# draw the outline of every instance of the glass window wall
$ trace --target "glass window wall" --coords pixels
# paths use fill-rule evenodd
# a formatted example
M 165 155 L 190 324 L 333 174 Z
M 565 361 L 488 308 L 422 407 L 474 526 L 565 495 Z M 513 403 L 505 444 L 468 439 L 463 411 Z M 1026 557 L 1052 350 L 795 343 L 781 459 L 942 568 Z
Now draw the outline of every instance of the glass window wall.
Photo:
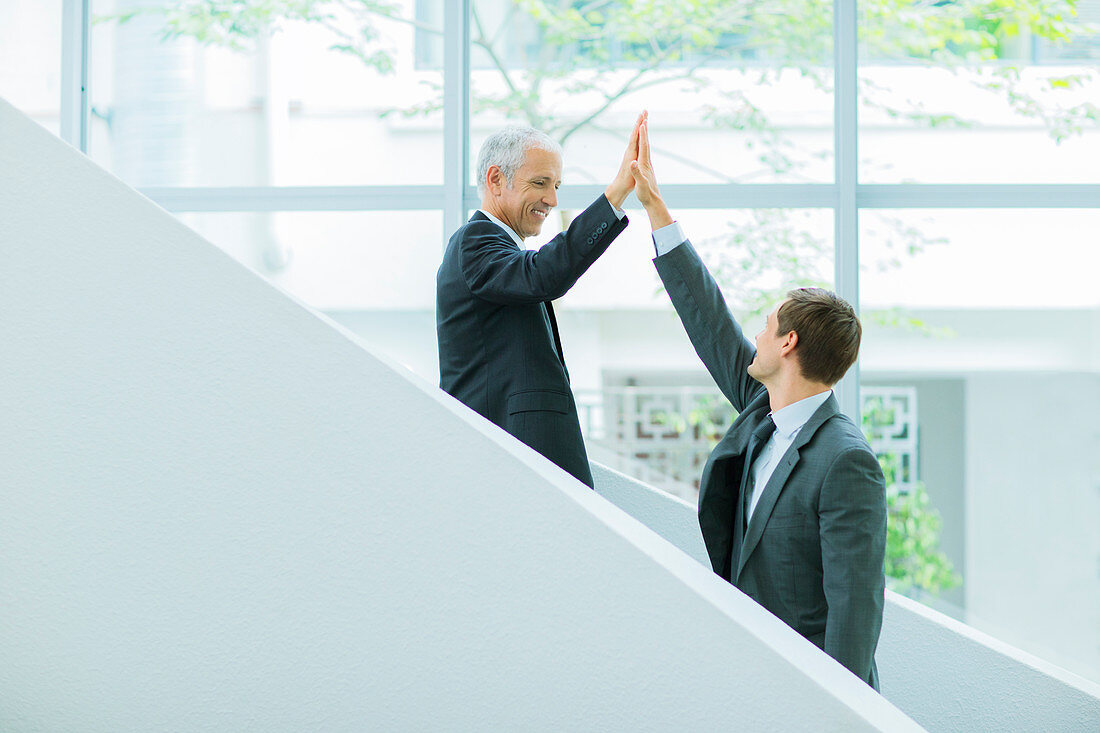
M 62 22 L 61 2 L 41 2 L 37 0 L 0 0 L 0 97 L 19 109 L 57 135 L 60 125 Z
M 442 28 L 418 24 L 416 10 L 427 11 L 442 3 L 393 3 L 390 10 L 369 13 L 356 3 L 330 3 L 324 10 L 303 4 L 274 11 L 263 3 L 236 3 L 231 9 L 216 13 L 204 3 L 169 3 L 144 0 L 95 0 L 91 61 L 95 74 L 91 95 L 94 123 L 90 145 L 92 157 L 134 186 L 264 186 L 441 184 L 442 180 L 441 67 L 418 63 L 415 49 L 442 47 Z
M 1096 412 L 1100 402 L 1100 292 L 1093 281 L 1100 264 L 1094 232 L 1100 231 L 1100 212 L 1093 210 L 915 210 L 865 211 L 860 237 L 865 264 L 860 291 L 866 330 L 861 362 L 863 389 L 906 388 L 914 390 L 918 492 L 926 492 L 941 524 L 939 548 L 957 576 L 943 570 L 917 582 L 916 595 L 990 634 L 1089 677 L 1098 669 L 1100 590 L 1095 567 L 1100 554 L 1100 497 L 1096 490 Z M 899 227 L 919 230 L 924 243 L 901 253 L 884 234 Z M 917 507 L 910 527 L 914 538 L 924 537 L 935 521 Z M 917 541 L 910 550 L 939 570 L 937 552 Z M 941 588 L 939 601 L 918 586 Z
M 473 0 L 471 11 L 471 176 L 475 174 L 477 150 L 485 136 L 505 123 L 532 125 L 547 132 L 564 145 L 566 181 L 603 184 L 620 160 L 625 136 L 639 111 L 649 109 L 655 162 L 665 183 L 829 182 L 833 179 L 832 8 L 825 3 L 795 1 L 786 20 L 779 20 L 768 6 L 733 3 L 693 3 L 670 12 L 662 5 L 619 3 L 560 3 L 558 8 L 499 0 Z
M 1100 72 L 1095 61 L 1100 52 L 1100 27 L 1087 21 L 1100 15 L 1100 7 L 1096 2 L 1056 3 L 1033 14 L 1024 3 L 890 3 L 877 0 L 860 2 L 860 177 L 862 183 L 1100 183 L 1100 166 L 1082 165 L 1082 161 L 1100 159 Z

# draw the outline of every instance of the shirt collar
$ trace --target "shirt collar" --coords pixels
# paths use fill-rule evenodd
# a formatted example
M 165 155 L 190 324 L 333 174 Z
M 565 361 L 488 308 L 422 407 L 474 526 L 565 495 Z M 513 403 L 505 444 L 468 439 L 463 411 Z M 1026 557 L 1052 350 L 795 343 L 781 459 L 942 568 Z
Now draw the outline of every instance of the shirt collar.
M 505 231 L 520 248 L 524 250 L 524 240 L 518 234 L 499 219 L 484 209 L 480 209 L 478 210 L 493 222 L 505 230 Z
M 787 439 L 792 439 L 816 411 L 832 395 L 832 390 L 826 391 L 803 399 L 769 414 L 776 425 L 776 432 Z

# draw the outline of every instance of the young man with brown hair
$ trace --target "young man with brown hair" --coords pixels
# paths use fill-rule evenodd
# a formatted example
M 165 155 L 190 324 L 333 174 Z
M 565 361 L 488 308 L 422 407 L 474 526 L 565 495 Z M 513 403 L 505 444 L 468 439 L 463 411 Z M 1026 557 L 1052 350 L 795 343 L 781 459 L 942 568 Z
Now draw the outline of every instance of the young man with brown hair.
M 841 412 L 831 390 L 857 358 L 862 328 L 851 305 L 831 292 L 815 288 L 791 290 L 750 344 L 727 308 L 719 288 L 662 202 L 652 169 L 646 123 L 640 131 L 638 161 L 631 166 L 637 196 L 650 218 L 657 255 L 654 263 L 694 347 L 713 378 L 740 415 L 711 454 L 700 480 L 699 523 L 714 570 L 877 690 L 878 678 L 874 657 L 883 615 L 886 514 L 883 473 L 859 427 Z

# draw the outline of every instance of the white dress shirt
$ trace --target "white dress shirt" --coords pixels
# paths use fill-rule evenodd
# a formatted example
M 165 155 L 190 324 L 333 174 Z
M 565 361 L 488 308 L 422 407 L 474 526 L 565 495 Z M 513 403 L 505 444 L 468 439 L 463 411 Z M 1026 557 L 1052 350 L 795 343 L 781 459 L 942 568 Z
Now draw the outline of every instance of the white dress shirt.
M 658 256 L 664 255 L 684 242 L 686 238 L 679 223 L 674 221 L 673 223 L 660 228 L 656 230 L 652 234 L 656 250 Z
M 793 403 L 768 415 L 774 421 L 776 428 L 751 467 L 753 478 L 753 487 L 746 521 L 750 521 L 764 489 L 781 460 L 805 424 L 816 411 L 832 394 L 831 389 Z
M 525 249 L 524 239 L 502 221 L 487 211 L 481 209 L 477 209 L 491 221 L 501 227 L 521 249 Z M 625 215 L 625 210 L 612 206 L 612 210 L 620 221 Z

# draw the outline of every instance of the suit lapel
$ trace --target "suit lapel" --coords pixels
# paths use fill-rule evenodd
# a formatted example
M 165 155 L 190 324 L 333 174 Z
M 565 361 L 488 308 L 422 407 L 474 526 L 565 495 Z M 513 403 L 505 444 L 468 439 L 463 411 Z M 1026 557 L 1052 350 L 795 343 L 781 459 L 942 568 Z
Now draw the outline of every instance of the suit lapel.
M 839 412 L 839 407 L 834 395 L 830 395 L 828 399 L 817 409 L 800 431 L 782 458 L 764 488 L 759 501 L 746 528 L 735 578 L 739 579 L 741 573 L 749 557 L 758 544 L 768 520 L 787 481 L 798 462 L 801 448 L 807 444 L 820 426 Z
M 564 356 L 555 314 L 551 302 L 547 301 L 543 303 L 545 314 L 554 340 L 556 351 L 563 367 L 565 367 Z M 469 222 L 478 221 L 493 221 L 488 217 L 480 210 L 476 210 L 470 218 Z M 508 240 L 519 249 L 511 237 L 505 234 Z M 568 378 L 567 370 L 566 374 Z
M 712 452 L 705 467 L 700 485 L 699 508 L 700 525 L 715 571 L 728 579 L 736 568 L 743 536 L 743 516 L 740 512 L 740 475 L 731 475 L 728 461 L 744 460 L 752 430 L 768 412 L 767 392 L 761 389 L 759 394 L 750 401 Z

